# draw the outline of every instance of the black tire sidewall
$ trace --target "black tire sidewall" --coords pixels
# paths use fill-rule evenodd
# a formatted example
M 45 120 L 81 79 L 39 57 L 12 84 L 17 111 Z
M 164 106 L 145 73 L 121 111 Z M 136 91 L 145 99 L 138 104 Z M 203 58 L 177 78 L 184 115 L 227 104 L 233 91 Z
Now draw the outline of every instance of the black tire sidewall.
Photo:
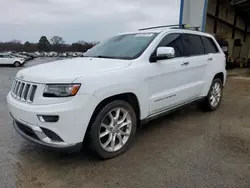
M 107 159 L 115 157 L 123 153 L 127 150 L 128 150 L 133 141 L 137 126 L 137 119 L 136 114 L 132 106 L 128 103 L 124 101 L 118 100 L 112 102 L 108 104 L 99 112 L 90 128 L 90 135 L 91 147 L 98 156 L 99 157 L 103 159 Z M 130 136 L 128 140 L 123 147 L 119 150 L 115 152 L 109 152 L 103 149 L 99 141 L 99 132 L 101 123 L 103 119 L 106 115 L 109 112 L 113 109 L 118 107 L 123 108 L 127 110 L 131 116 L 132 122 L 132 128 Z
M 209 110 L 215 111 L 214 110 L 218 109 L 221 103 L 223 94 L 223 86 L 222 82 L 219 78 L 215 78 L 217 79 L 214 79 L 210 87 L 209 92 L 207 96 L 206 102 L 208 106 Z M 212 106 L 210 101 L 211 91 L 212 93 L 212 88 L 215 83 L 219 83 L 220 85 L 221 91 L 221 95 L 219 103 L 215 106 Z

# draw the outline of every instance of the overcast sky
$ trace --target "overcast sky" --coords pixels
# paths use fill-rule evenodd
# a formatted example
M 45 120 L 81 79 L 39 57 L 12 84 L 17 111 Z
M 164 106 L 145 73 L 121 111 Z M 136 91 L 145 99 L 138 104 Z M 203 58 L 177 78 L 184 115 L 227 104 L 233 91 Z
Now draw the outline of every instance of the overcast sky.
M 94 41 L 98 41 L 117 33 L 136 30 L 141 27 L 145 27 L 164 24 L 173 24 L 178 23 L 179 17 L 179 12 L 180 0 L 2 0 L 1 4 L 0 19 L 0 41 L 9 41 L 17 38 L 23 42 L 27 41 L 37 42 L 42 34 L 49 38 L 55 35 L 63 37 L 65 41 L 69 43 L 79 41 L 77 40 Z

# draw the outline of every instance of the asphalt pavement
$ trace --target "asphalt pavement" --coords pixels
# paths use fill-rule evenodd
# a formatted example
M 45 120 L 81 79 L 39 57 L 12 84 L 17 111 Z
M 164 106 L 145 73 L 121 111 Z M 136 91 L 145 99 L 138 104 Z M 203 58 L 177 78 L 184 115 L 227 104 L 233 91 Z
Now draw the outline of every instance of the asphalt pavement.
M 101 161 L 93 157 L 88 149 L 72 154 L 63 154 L 42 149 L 18 136 L 12 125 L 12 120 L 7 109 L 6 96 L 11 86 L 12 81 L 16 73 L 20 68 L 0 67 L 0 187 L 7 188 L 11 187 L 34 188 L 39 187 L 58 188 L 78 187 L 85 188 L 117 188 L 121 187 L 136 188 L 156 188 L 160 187 L 181 188 L 209 188 L 214 187 L 223 188 L 250 188 L 250 78 L 234 70 L 229 72 L 233 75 L 228 78 L 224 93 L 224 97 L 220 109 L 211 113 L 202 112 L 198 105 L 193 105 L 151 122 L 139 129 L 132 148 L 127 152 L 117 158 L 106 161 Z M 29 62 L 24 67 L 56 60 L 52 58 L 40 58 Z

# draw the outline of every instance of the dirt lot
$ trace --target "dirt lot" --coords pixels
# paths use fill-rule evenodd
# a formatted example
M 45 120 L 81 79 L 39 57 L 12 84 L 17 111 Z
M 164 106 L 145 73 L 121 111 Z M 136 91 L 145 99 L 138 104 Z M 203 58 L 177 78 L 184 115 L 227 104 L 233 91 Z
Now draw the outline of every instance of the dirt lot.
M 128 187 L 139 188 L 146 187 L 150 188 L 165 187 L 188 187 L 192 188 L 199 187 L 228 187 L 239 187 L 250 188 L 250 79 L 230 77 L 224 91 L 224 97 L 221 107 L 218 111 L 211 113 L 203 113 L 196 104 L 162 118 L 151 122 L 138 131 L 137 138 L 132 148 L 120 157 L 106 161 L 100 161 L 92 157 L 86 149 L 80 153 L 65 155 L 41 149 L 20 137 L 14 130 L 12 126 L 12 120 L 7 110 L 5 97 L 11 85 L 12 79 L 17 71 L 15 68 L 0 67 L 0 177 L 1 187 L 21 187 L 25 188 L 44 187 L 70 187 L 99 188 L 106 187 L 110 188 L 115 187 Z M 53 60 L 38 60 L 28 63 L 27 66 Z M 240 73 L 233 71 L 231 75 L 235 76 Z

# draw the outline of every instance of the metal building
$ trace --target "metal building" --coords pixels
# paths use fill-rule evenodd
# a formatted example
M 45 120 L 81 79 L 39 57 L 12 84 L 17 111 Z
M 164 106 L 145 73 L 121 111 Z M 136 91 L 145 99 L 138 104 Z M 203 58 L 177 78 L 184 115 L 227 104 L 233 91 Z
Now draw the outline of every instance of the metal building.
M 250 28 L 249 24 L 250 20 L 250 0 L 208 0 L 207 7 L 207 15 L 205 31 L 212 34 L 216 36 L 223 37 L 228 43 L 228 50 L 229 54 L 235 59 L 239 59 L 241 60 L 250 58 Z

